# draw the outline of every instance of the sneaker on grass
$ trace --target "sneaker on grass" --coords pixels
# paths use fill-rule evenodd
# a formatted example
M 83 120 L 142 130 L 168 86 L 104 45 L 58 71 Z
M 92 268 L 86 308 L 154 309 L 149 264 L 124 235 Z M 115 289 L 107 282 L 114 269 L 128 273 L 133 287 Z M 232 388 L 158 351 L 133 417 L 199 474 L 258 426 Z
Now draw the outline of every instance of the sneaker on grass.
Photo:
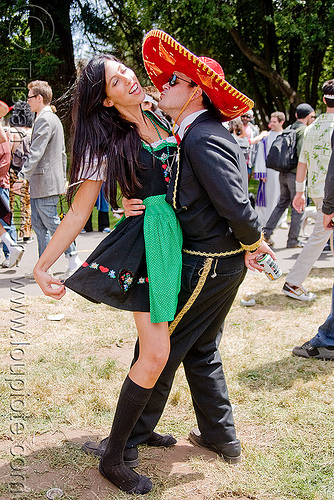
M 307 358 L 313 358 L 325 360 L 334 360 L 334 346 L 318 346 L 316 347 L 311 345 L 309 341 L 300 346 L 293 347 L 292 353 L 296 356 Z
M 292 285 L 287 282 L 286 281 L 283 287 L 283 292 L 285 295 L 298 300 L 303 301 L 311 301 L 315 299 L 316 298 L 316 294 L 309 292 L 301 286 L 296 286 Z

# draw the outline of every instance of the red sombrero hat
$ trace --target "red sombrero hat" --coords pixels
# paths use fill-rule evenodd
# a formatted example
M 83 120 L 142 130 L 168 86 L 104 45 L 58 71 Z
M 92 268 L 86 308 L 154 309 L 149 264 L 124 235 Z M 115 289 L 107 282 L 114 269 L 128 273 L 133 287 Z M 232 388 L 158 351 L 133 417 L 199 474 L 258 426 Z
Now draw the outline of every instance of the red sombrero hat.
M 166 33 L 160 30 L 152 30 L 144 37 L 143 48 L 143 58 L 146 70 L 154 85 L 161 91 L 163 86 L 176 70 L 185 74 L 201 87 L 208 96 L 216 108 L 218 108 L 223 115 L 224 121 L 233 119 L 246 112 L 254 106 L 254 102 L 229 84 L 225 79 L 223 70 L 219 64 L 212 59 L 205 57 L 198 57 L 189 51 Z

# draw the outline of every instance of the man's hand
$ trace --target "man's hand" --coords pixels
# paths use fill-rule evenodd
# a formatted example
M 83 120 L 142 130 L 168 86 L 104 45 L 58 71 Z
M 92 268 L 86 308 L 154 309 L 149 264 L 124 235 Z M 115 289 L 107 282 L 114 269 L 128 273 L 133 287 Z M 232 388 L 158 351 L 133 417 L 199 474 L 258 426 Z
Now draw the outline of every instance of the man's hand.
M 334 226 L 334 220 L 333 222 L 334 216 L 334 211 L 333 213 L 329 215 L 325 214 L 323 216 L 323 226 L 325 230 L 332 230 Z
M 138 199 L 127 199 L 123 197 L 122 200 L 123 207 L 124 209 L 125 217 L 134 216 L 135 216 L 143 214 L 146 207 L 142 204 L 143 202 L 142 200 Z
M 293 200 L 293 202 L 292 204 L 295 209 L 298 213 L 301 213 L 305 208 L 305 196 L 304 192 L 297 192 Z
M 260 272 L 264 271 L 263 270 L 263 266 L 262 266 L 256 261 L 257 257 L 263 254 L 268 254 L 275 260 L 277 260 L 276 256 L 272 249 L 263 241 L 258 249 L 254 252 L 250 252 L 246 251 L 244 256 L 244 260 L 246 267 L 253 271 L 257 270 Z

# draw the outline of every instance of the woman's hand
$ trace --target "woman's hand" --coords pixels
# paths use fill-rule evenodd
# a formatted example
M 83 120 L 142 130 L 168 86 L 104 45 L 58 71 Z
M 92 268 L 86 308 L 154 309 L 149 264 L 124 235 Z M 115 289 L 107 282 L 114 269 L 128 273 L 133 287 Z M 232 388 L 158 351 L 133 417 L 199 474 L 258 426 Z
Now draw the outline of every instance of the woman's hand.
M 53 298 L 59 300 L 65 295 L 66 291 L 65 287 L 60 280 L 54 278 L 40 268 L 37 263 L 35 267 L 33 272 L 35 279 L 37 283 L 40 287 L 44 294 Z
M 125 217 L 135 216 L 143 214 L 146 207 L 142 204 L 143 202 L 142 200 L 138 199 L 127 199 L 123 197 L 122 200 L 123 207 L 124 209 Z
M 34 276 L 43 293 L 55 299 L 61 299 L 66 292 L 63 284 L 58 280 L 50 276 L 47 271 L 76 238 L 85 224 L 92 210 L 102 185 L 102 181 L 85 180 L 81 185 L 76 195 L 71 207 L 53 235 L 48 245 L 38 261 L 34 269 Z

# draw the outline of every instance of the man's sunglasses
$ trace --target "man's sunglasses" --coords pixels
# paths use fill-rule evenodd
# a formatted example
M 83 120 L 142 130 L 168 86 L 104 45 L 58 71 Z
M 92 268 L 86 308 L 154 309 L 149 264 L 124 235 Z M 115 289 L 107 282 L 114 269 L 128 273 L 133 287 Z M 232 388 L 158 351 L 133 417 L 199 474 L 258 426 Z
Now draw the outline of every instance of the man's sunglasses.
M 176 80 L 178 79 L 183 81 L 189 84 L 192 84 L 193 82 L 192 80 L 190 81 L 184 79 L 178 76 L 174 73 L 173 74 L 168 81 L 169 86 L 173 86 L 177 83 Z

